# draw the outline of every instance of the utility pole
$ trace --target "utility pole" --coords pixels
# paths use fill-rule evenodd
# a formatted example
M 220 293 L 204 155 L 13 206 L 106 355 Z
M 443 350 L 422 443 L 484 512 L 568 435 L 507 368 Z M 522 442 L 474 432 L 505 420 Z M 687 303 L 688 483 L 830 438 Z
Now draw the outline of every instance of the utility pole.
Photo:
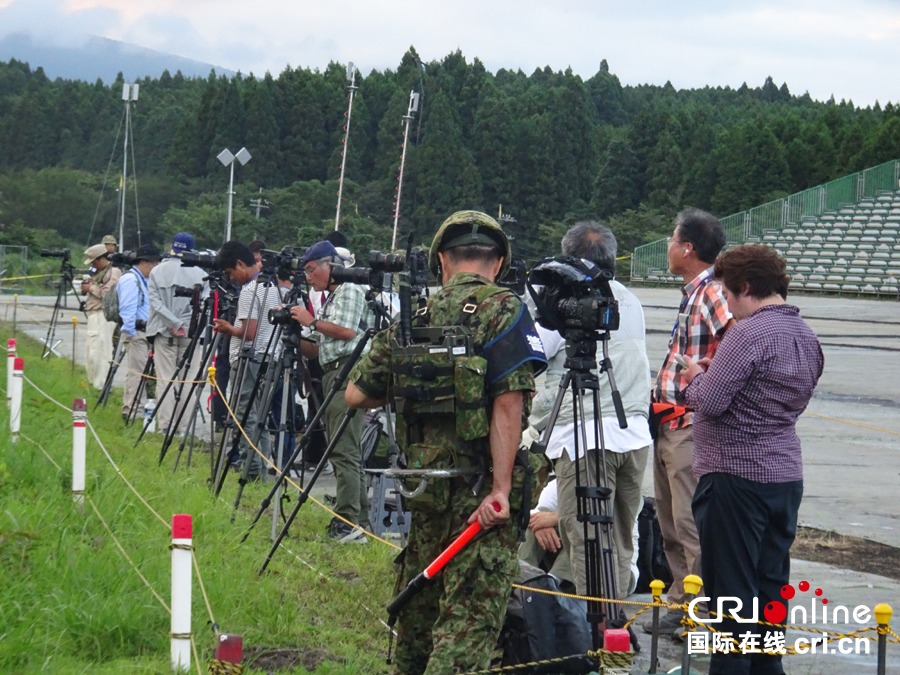
M 348 148 L 348 142 L 354 95 L 358 88 L 355 84 L 355 78 L 357 70 L 353 63 L 349 62 L 347 68 L 347 77 L 350 82 L 348 87 L 349 91 L 349 99 L 348 110 L 346 114 L 347 122 L 344 127 L 345 133 L 343 143 L 341 168 L 335 223 L 335 231 L 339 229 L 343 181 L 345 172 Z
M 407 113 L 403 118 L 404 122 L 403 142 L 397 190 L 396 191 L 396 199 L 394 203 L 394 221 L 391 251 L 396 250 L 396 240 L 400 211 L 400 202 L 401 196 L 409 129 L 410 123 L 413 118 L 413 113 L 417 111 L 419 102 L 419 94 L 411 90 Z
M 258 220 L 260 217 L 260 213 L 262 209 L 269 210 L 271 207 L 271 203 L 261 197 L 257 199 L 250 201 L 250 206 L 255 209 L 255 218 Z M 259 189 L 260 196 L 264 190 L 261 186 Z

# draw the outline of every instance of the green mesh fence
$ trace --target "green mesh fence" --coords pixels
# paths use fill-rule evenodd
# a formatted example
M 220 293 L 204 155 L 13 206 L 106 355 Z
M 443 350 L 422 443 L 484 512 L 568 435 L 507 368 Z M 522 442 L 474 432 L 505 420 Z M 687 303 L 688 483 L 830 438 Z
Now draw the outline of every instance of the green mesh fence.
M 805 219 L 813 219 L 827 212 L 837 211 L 844 207 L 851 207 L 864 200 L 873 199 L 880 193 L 900 189 L 900 160 L 893 160 L 806 190 L 721 219 L 729 246 L 745 243 L 749 238 L 759 238 L 767 231 L 801 224 Z M 647 280 L 651 272 L 667 272 L 667 241 L 661 239 L 636 248 L 632 261 L 632 280 Z

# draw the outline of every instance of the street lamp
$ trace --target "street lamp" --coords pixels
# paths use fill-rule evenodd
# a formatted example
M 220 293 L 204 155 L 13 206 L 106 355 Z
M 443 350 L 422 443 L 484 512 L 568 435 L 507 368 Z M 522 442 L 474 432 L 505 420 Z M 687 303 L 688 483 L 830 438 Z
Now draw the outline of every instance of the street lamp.
M 217 155 L 217 158 L 223 166 L 230 167 L 230 178 L 228 196 L 228 205 L 225 241 L 231 240 L 232 215 L 234 168 L 234 162 L 236 158 L 243 167 L 251 158 L 250 154 L 243 146 L 236 155 L 231 153 L 227 148 Z

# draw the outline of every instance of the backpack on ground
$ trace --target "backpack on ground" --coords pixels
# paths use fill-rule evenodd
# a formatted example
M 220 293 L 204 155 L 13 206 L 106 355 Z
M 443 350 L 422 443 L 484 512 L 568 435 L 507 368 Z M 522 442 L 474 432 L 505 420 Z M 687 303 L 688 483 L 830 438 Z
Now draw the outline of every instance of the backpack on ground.
M 501 633 L 499 648 L 503 651 L 502 666 L 513 666 L 538 661 L 585 654 L 593 648 L 590 627 L 587 621 L 587 606 L 586 601 L 515 588 L 510 597 L 507 614 Z M 516 583 L 530 588 L 559 592 L 559 587 L 555 578 L 539 569 L 520 561 L 520 572 Z M 595 670 L 594 664 L 585 656 L 547 665 L 534 667 L 522 672 L 534 673 L 586 674 Z

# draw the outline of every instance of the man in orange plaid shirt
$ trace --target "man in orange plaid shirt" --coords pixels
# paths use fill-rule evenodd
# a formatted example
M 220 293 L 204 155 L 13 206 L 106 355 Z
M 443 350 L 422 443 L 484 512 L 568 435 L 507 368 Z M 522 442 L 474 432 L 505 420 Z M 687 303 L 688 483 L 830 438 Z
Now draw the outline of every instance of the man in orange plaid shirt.
M 658 373 L 653 402 L 684 407 L 682 392 L 687 386 L 675 354 L 694 360 L 711 359 L 721 338 L 734 321 L 722 292 L 720 283 L 712 279 L 712 266 L 727 240 L 719 219 L 699 209 L 689 208 L 677 214 L 673 236 L 668 239 L 668 259 L 670 271 L 683 277 L 682 300 L 669 344 L 669 351 Z M 674 580 L 667 594 L 668 603 L 684 602 L 683 578 L 689 574 L 700 575 L 700 544 L 690 505 L 698 482 L 692 471 L 693 450 L 691 417 L 689 413 L 661 424 L 655 429 L 654 460 L 654 480 L 657 512 L 666 555 Z M 673 631 L 677 634 L 683 611 L 670 610 L 660 621 L 660 632 Z

